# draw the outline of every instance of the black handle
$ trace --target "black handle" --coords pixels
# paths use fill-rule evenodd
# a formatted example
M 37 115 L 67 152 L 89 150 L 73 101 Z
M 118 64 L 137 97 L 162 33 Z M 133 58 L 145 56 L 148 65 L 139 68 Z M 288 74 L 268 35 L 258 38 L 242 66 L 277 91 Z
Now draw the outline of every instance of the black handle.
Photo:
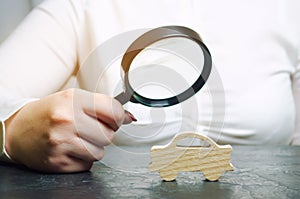
M 121 92 L 121 93 L 114 97 L 115 99 L 119 101 L 122 105 L 126 104 L 130 99 L 130 97 L 128 97 L 128 96 L 125 92 Z

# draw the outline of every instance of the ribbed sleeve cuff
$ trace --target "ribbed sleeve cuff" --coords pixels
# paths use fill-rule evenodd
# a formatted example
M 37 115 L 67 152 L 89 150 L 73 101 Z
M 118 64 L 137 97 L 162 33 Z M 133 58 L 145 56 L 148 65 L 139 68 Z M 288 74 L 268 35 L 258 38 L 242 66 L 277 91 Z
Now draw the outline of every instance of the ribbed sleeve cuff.
M 1 120 L 0 123 L 0 157 L 3 155 L 4 151 L 4 142 L 5 138 L 4 135 L 5 137 L 4 130 L 4 124 Z
M 0 153 L 1 151 L 0 156 L 0 160 L 2 161 L 14 163 L 14 162 L 7 153 L 5 149 L 5 126 L 3 121 L 0 121 Z

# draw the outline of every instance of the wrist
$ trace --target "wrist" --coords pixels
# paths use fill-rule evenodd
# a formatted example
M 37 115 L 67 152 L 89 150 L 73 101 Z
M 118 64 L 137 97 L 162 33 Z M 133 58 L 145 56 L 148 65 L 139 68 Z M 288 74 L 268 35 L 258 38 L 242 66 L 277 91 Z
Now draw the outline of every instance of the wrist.
M 0 156 L 1 158 L 4 153 L 5 143 L 5 141 L 4 128 L 4 124 L 1 120 L 0 123 Z

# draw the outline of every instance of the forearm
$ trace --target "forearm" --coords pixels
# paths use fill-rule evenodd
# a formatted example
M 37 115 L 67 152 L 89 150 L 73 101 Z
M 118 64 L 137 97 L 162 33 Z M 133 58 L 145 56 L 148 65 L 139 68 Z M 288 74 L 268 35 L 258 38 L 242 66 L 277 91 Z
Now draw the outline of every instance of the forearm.
M 80 1 L 64 1 L 52 0 L 43 3 L 32 11 L 10 36 L 0 46 L 0 120 L 1 124 L 0 135 L 0 150 L 1 154 L 5 153 L 5 127 L 4 122 L 25 105 L 30 102 L 50 94 L 59 90 L 71 75 L 76 67 L 77 61 L 76 53 L 77 49 L 77 35 L 79 23 L 75 18 L 76 6 L 72 5 Z M 1 160 L 8 159 L 2 155 Z

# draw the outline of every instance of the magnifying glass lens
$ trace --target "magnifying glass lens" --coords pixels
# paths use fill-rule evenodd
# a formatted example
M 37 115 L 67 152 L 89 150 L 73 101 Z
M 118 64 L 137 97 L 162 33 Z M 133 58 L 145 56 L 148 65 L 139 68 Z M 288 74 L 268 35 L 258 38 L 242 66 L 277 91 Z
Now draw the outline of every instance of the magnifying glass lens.
M 173 97 L 178 95 L 190 88 L 197 80 L 201 74 L 204 64 L 204 59 L 203 52 L 198 43 L 190 39 L 182 37 L 171 37 L 156 42 L 146 47 L 135 57 L 130 66 L 128 73 L 128 79 L 129 83 L 135 92 L 142 96 L 142 97 L 149 98 L 156 100 Z

